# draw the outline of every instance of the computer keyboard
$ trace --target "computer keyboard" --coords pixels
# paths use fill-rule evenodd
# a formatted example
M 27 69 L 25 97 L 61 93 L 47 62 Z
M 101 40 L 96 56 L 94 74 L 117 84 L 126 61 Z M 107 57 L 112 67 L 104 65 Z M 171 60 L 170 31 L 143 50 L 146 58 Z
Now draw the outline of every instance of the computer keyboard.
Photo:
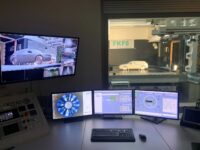
M 129 128 L 108 128 L 104 129 L 94 129 L 92 130 L 91 141 L 94 142 L 135 142 L 134 133 L 133 135 L 133 130 Z

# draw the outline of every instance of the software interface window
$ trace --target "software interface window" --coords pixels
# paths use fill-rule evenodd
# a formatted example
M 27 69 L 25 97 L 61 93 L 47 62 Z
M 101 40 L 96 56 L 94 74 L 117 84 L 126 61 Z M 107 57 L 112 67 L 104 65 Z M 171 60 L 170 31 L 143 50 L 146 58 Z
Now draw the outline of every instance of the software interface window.
M 175 119 L 177 119 L 178 115 L 178 93 L 174 92 L 169 92 L 151 91 L 144 91 L 136 90 L 135 93 L 135 114 L 142 115 L 152 116 L 159 117 Z
M 94 104 L 95 114 L 132 114 L 132 90 L 106 90 L 102 91 L 94 91 Z
M 82 116 L 92 115 L 92 92 L 90 91 L 85 91 L 81 92 L 63 93 L 52 94 L 52 99 L 53 115 L 53 119 L 57 119 L 73 117 Z

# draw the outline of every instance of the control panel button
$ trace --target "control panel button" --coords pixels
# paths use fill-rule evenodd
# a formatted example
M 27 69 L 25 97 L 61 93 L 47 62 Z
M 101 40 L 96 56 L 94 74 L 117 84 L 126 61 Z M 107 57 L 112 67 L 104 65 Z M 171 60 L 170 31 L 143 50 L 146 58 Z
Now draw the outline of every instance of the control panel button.
M 26 107 L 24 106 L 19 106 L 18 108 L 19 112 L 22 112 L 26 110 Z
M 28 117 L 29 113 L 30 112 L 25 112 L 24 115 L 26 117 Z
M 31 116 L 37 115 L 37 114 L 36 110 L 31 110 L 30 113 Z
M 34 109 L 35 108 L 34 104 L 29 104 L 27 105 L 28 109 Z
M 23 103 L 27 104 L 30 103 L 30 99 L 28 98 L 24 98 L 23 101 Z

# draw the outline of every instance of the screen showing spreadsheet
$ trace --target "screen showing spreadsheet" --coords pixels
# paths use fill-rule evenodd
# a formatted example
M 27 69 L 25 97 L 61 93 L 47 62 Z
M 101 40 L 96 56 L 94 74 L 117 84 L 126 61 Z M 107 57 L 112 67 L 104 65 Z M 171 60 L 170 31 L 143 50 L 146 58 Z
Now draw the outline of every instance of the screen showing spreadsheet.
M 97 90 L 95 91 L 94 92 L 94 113 L 97 114 L 131 114 L 133 113 L 133 109 L 132 104 L 133 104 L 132 97 L 132 90 Z

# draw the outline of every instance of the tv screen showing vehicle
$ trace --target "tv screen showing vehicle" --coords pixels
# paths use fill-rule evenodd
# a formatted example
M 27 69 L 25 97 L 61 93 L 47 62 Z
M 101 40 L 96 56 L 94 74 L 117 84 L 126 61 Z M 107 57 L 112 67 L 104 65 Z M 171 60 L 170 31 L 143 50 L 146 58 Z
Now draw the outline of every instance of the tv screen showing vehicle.
M 53 115 L 53 119 L 57 119 L 68 118 L 84 116 L 92 115 L 92 91 L 82 91 L 80 92 L 72 92 L 60 93 L 56 93 L 52 94 L 52 105 Z
M 154 117 L 164 118 L 173 119 L 177 119 L 179 118 L 178 107 L 179 102 L 178 97 L 178 92 L 174 92 L 156 91 L 151 91 L 139 90 L 135 90 L 135 108 L 134 108 L 136 116 L 137 115 L 142 115 Z
M 0 33 L 0 41 L 1 63 L 1 83 L 6 83 L 19 81 L 30 80 L 35 80 L 54 77 L 73 75 L 75 74 L 79 41 L 79 38 L 73 37 L 65 37 L 51 36 L 19 34 L 13 33 Z
M 95 90 L 94 93 L 94 114 L 111 115 L 122 115 L 131 114 L 133 113 L 133 109 L 132 102 L 133 104 L 132 97 L 132 90 Z

